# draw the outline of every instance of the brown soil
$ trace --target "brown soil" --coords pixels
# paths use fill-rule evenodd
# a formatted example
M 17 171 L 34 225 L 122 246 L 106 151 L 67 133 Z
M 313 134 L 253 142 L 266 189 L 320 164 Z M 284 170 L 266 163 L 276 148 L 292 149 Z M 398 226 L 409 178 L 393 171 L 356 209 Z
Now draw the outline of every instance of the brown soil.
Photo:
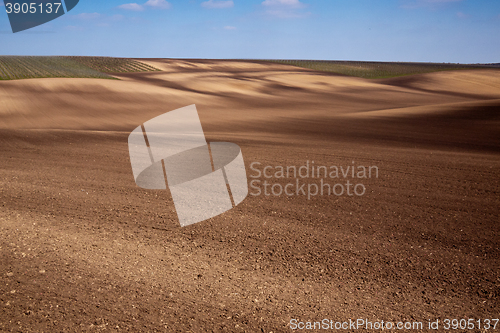
M 336 321 L 361 318 L 389 321 L 423 321 L 440 319 L 497 318 L 500 305 L 499 257 L 500 157 L 500 73 L 492 69 L 434 73 L 394 79 L 370 80 L 332 75 L 282 65 L 237 61 L 167 60 L 156 59 L 145 61 L 164 72 L 119 75 L 121 81 L 92 79 L 40 79 L 0 82 L 0 332 L 291 332 L 290 320 L 317 321 L 327 318 Z M 196 103 L 208 141 L 230 141 L 241 146 L 249 176 L 252 161 L 268 165 L 304 165 L 308 160 L 322 166 L 377 165 L 380 178 L 363 181 L 367 188 L 365 196 L 292 196 L 248 196 L 237 208 L 209 220 L 181 229 L 169 191 L 142 190 L 135 185 L 128 155 L 127 136 L 135 127 L 158 114 Z

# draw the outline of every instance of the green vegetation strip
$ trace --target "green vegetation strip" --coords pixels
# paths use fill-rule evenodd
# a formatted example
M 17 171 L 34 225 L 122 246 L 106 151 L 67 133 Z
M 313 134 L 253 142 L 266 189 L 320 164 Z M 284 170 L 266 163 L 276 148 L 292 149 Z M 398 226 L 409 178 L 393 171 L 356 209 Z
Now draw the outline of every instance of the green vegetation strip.
M 490 68 L 495 66 L 483 65 L 441 64 L 437 63 L 411 63 L 389 62 L 369 62 L 347 61 L 292 60 L 268 60 L 271 62 L 311 69 L 315 70 L 371 79 L 387 78 L 410 75 L 441 71 L 467 69 Z
M 53 78 L 57 77 L 70 78 L 100 78 L 113 79 L 108 73 L 127 73 L 161 71 L 154 67 L 136 60 L 126 58 L 73 56 L 69 57 L 41 56 L 0 56 L 0 80 L 8 80 L 34 78 Z M 489 68 L 499 68 L 499 64 L 471 65 L 426 63 L 374 62 L 340 61 L 296 60 L 267 60 L 271 62 L 295 66 L 315 70 L 371 79 L 386 78 L 448 70 Z
M 111 79 L 112 77 L 103 73 L 94 70 L 79 63 L 63 57 L 36 56 L 0 56 L 0 80 L 8 80 L 34 78 L 104 78 Z
M 137 72 L 160 71 L 151 66 L 132 59 L 104 57 L 73 57 L 51 56 L 0 56 L 0 80 L 9 80 L 35 78 L 93 78 L 116 79 L 105 73 L 128 73 Z
M 102 57 L 91 57 L 75 56 L 71 57 L 66 57 L 88 67 L 103 73 L 124 73 L 143 72 L 160 71 L 159 69 L 136 60 L 124 58 Z

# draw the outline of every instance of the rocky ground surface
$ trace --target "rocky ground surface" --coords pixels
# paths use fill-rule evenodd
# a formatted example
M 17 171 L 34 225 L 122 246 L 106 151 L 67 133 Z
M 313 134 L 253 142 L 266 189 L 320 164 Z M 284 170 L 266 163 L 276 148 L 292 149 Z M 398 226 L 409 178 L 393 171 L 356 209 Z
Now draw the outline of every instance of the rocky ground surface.
M 369 321 L 424 322 L 448 319 L 490 319 L 499 317 L 500 299 L 499 257 L 500 157 L 500 76 L 497 70 L 478 70 L 436 73 L 373 81 L 326 74 L 282 65 L 234 61 L 189 61 L 152 59 L 147 62 L 163 72 L 118 75 L 121 80 L 77 79 L 40 79 L 0 82 L 0 332 L 292 332 L 292 318 L 302 322 L 329 319 L 340 322 L 362 318 Z M 131 130 L 154 116 L 195 103 L 208 141 L 229 141 L 240 145 L 250 180 L 267 180 L 250 167 L 302 166 L 308 162 L 320 166 L 378 166 L 379 175 L 370 179 L 326 179 L 330 184 L 361 183 L 367 188 L 363 196 L 255 195 L 255 188 L 238 207 L 211 219 L 181 229 L 169 191 L 144 190 L 135 185 L 128 156 L 127 137 Z M 284 186 L 297 178 L 271 179 L 267 181 Z M 320 178 L 299 178 L 305 184 L 319 183 Z

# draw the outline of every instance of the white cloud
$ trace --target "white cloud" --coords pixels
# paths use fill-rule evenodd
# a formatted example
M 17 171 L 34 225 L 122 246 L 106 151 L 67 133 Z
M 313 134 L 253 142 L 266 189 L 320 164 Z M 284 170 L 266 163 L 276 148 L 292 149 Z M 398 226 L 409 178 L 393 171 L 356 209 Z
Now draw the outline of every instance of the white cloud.
M 169 9 L 171 6 L 171 4 L 165 0 L 148 0 L 147 2 L 141 5 L 136 3 L 123 4 L 117 7 L 125 10 L 138 11 L 144 11 L 146 6 L 156 9 Z
M 202 2 L 201 5 L 202 7 L 209 8 L 230 8 L 234 6 L 234 2 L 231 0 L 226 1 L 208 0 L 209 1 Z
M 82 31 L 84 30 L 83 27 L 71 25 L 69 25 L 65 27 L 66 30 L 73 31 Z
M 266 8 L 265 15 L 280 18 L 299 18 L 307 16 L 311 14 L 302 10 L 308 6 L 298 0 L 266 0 L 261 3 Z
M 302 8 L 306 6 L 298 0 L 266 0 L 262 2 L 262 5 L 267 6 L 273 6 L 277 7 L 278 6 L 282 7 L 295 8 Z
M 95 12 L 93 13 L 83 13 L 75 15 L 75 17 L 79 19 L 86 20 L 96 19 L 101 17 L 101 14 Z
M 233 26 L 225 26 L 224 29 L 227 30 L 236 30 L 237 28 Z
M 171 6 L 171 4 L 165 0 L 148 0 L 144 5 L 159 9 L 169 9 Z
M 143 6 L 136 3 L 131 3 L 127 4 L 124 4 L 117 7 L 125 10 L 138 11 L 143 11 L 144 9 L 144 7 Z
M 402 5 L 401 7 L 403 8 L 412 9 L 424 7 L 436 8 L 447 4 L 460 2 L 464 0 L 405 0 Z
M 104 14 L 96 13 L 81 13 L 76 15 L 68 15 L 68 18 L 71 18 L 75 20 L 74 23 L 76 24 L 66 26 L 66 29 L 71 30 L 78 31 L 85 30 L 85 28 L 91 25 L 102 27 L 112 26 L 116 22 L 121 21 L 125 18 L 123 15 L 117 14 L 110 16 Z M 86 27 L 84 27 L 78 25 L 84 23 Z

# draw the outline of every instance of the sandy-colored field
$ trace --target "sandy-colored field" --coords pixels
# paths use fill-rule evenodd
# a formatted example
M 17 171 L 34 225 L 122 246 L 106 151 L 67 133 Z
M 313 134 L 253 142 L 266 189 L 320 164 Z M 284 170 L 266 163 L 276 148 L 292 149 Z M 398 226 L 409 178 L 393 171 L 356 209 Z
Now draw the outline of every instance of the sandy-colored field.
M 444 319 L 498 319 L 500 304 L 500 72 L 496 70 L 472 70 L 433 73 L 383 80 L 368 80 L 321 73 L 283 65 L 241 61 L 149 60 L 144 61 L 164 71 L 121 75 L 119 80 L 89 79 L 36 79 L 0 82 L 0 332 L 291 332 L 290 320 L 308 321 L 333 320 L 407 321 L 427 323 L 439 319 L 441 329 Z M 235 209 L 206 221 L 181 229 L 169 191 L 142 190 L 135 185 L 128 155 L 127 138 L 131 130 L 154 116 L 195 103 L 208 141 L 230 141 L 241 146 L 249 176 L 256 174 L 249 168 L 252 161 L 271 166 L 302 166 L 308 161 L 327 166 L 378 166 L 380 177 L 362 180 L 367 192 L 362 196 L 256 196 L 250 195 Z M 272 179 L 273 183 L 285 184 L 296 179 Z

